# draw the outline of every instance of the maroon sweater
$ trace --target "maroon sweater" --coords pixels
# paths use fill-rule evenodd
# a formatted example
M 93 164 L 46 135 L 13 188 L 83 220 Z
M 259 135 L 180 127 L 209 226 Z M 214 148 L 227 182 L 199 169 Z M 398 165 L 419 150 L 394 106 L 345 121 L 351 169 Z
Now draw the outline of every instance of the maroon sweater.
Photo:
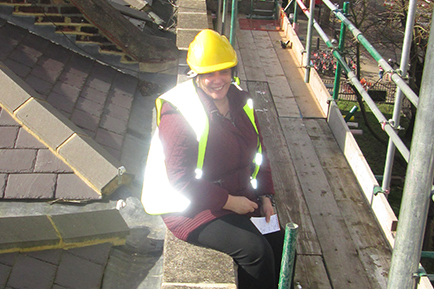
M 198 149 L 198 143 L 194 132 L 182 115 L 168 103 L 163 104 L 159 129 L 160 137 L 166 157 L 166 166 L 169 180 L 174 187 L 182 192 L 192 202 L 185 212 L 162 215 L 168 229 L 179 239 L 186 240 L 191 232 L 200 226 L 224 215 L 236 213 L 223 209 L 229 194 L 236 196 L 244 196 L 258 203 L 258 196 L 266 194 L 274 194 L 271 172 L 268 159 L 263 144 L 263 162 L 257 177 L 258 187 L 255 191 L 250 184 L 250 177 L 254 168 L 252 161 L 256 153 L 257 145 L 257 134 L 252 124 L 243 109 L 249 94 L 231 85 L 228 94 L 230 109 L 231 119 L 227 119 L 220 114 L 212 99 L 200 89 L 196 89 L 209 118 L 209 136 L 205 155 L 202 179 L 195 179 Z M 258 210 L 254 215 L 260 215 Z

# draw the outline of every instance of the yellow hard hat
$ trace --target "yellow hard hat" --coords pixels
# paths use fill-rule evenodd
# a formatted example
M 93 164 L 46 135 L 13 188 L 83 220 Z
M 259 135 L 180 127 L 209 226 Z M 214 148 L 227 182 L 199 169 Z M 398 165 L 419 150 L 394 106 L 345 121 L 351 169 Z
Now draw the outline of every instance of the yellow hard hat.
M 187 57 L 187 62 L 190 67 L 195 73 L 200 74 L 209 73 L 233 67 L 237 65 L 237 56 L 235 51 L 226 37 L 221 35 L 215 31 L 208 29 L 204 29 L 196 35 L 196 36 L 189 46 Z

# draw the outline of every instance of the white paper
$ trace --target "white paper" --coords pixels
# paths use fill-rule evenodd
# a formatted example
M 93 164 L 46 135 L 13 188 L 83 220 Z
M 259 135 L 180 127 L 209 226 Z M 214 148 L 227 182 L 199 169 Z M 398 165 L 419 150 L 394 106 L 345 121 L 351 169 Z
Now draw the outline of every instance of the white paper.
M 275 232 L 280 231 L 279 221 L 278 220 L 277 214 L 275 214 L 270 217 L 270 222 L 268 223 L 266 222 L 266 218 L 264 217 L 251 217 L 251 221 L 258 229 L 263 235 Z

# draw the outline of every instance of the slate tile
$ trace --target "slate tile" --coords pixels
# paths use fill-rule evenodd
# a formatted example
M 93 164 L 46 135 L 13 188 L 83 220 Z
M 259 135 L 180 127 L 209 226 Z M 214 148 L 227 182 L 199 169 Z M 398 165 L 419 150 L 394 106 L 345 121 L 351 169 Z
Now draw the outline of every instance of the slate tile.
M 6 47 L 10 49 L 12 49 L 16 47 L 21 40 L 22 39 L 17 39 L 10 36 L 12 35 L 7 35 L 7 33 L 4 33 L 9 29 L 6 27 L 10 25 L 6 25 L 1 27 L 0 28 L 0 43 Z
M 31 71 L 31 67 L 28 66 L 24 64 L 18 62 L 9 58 L 4 60 L 4 64 L 16 74 L 20 77 L 24 79 L 28 76 Z
M 3 198 L 4 197 L 4 193 L 6 185 L 7 175 L 5 174 L 0 174 L 0 198 Z
M 50 61 L 50 66 L 54 64 L 55 63 L 56 68 L 60 68 L 60 63 L 63 68 L 65 65 L 74 53 L 71 51 L 59 45 L 50 42 L 44 52 L 44 55 L 39 59 L 38 63 L 43 64 L 45 60 L 49 59 Z
M 28 53 L 33 56 L 39 58 L 47 47 L 49 45 L 50 41 L 46 40 L 46 39 L 35 34 L 29 33 L 27 33 L 26 37 L 22 40 L 21 45 L 26 46 L 32 49 Z
M 56 273 L 56 266 L 21 254 L 18 258 L 7 283 L 7 286 L 14 288 L 21 288 L 44 289 L 50 289 L 53 283 L 54 278 Z
M 104 114 L 109 116 L 115 118 L 128 122 L 128 121 L 130 117 L 130 110 L 126 108 L 119 106 L 115 104 L 111 103 L 112 104 L 108 104 L 104 109 Z
M 74 200 L 101 199 L 101 195 L 100 195 L 94 190 L 90 187 L 81 179 L 77 175 L 73 174 L 59 174 L 58 177 L 57 185 L 55 194 L 55 198 L 58 199 Z
M 123 144 L 122 157 L 121 162 L 128 170 L 134 174 L 136 179 L 141 179 L 143 176 L 144 163 L 146 160 L 149 148 L 149 142 L 150 137 L 145 140 L 136 137 L 129 134 L 128 133 L 125 137 Z
M 98 129 L 96 134 L 95 141 L 102 145 L 104 145 L 120 151 L 122 149 L 123 139 L 124 141 L 124 136 L 104 129 Z
M 60 72 L 64 69 L 65 65 L 65 61 L 68 59 L 54 59 L 55 55 L 60 48 L 56 44 L 56 49 L 50 49 L 49 53 L 47 53 L 47 51 L 38 59 L 37 66 L 39 66 L 47 70 L 60 71 L 59 74 L 60 76 Z M 48 47 L 52 47 L 51 45 Z
M 37 77 L 31 74 L 29 74 L 26 78 L 26 83 L 31 87 L 37 92 L 45 99 L 46 97 L 49 93 L 53 86 L 54 85 Z
M 99 265 L 83 259 L 77 257 L 71 254 L 65 253 L 62 257 L 60 265 L 59 265 L 55 281 L 55 284 L 69 288 L 74 288 L 99 289 L 100 287 L 103 275 L 103 266 Z
M 0 107 L 0 125 L 9 126 L 19 126 L 19 125 L 13 117 L 5 110 Z
M 50 289 L 72 289 L 69 287 L 65 287 L 55 284 L 52 285 L 54 286 Z
M 7 266 L 2 264 L 0 264 L 0 288 L 5 288 L 7 280 L 8 279 L 10 274 L 12 270 L 12 267 Z
M 36 159 L 35 167 L 34 171 L 40 173 L 73 173 L 72 169 L 63 161 L 54 154 L 54 153 L 47 149 L 40 149 L 37 154 Z
M 134 97 L 130 94 L 123 93 L 118 91 L 111 91 L 107 100 L 108 105 L 109 104 L 114 104 L 123 107 L 127 109 L 130 109 L 132 104 L 133 98 Z
M 91 87 L 87 86 L 85 86 L 82 91 L 80 95 L 82 97 L 100 104 L 104 104 L 106 102 L 108 95 L 108 94 Z
M 38 59 L 38 58 L 43 54 L 30 47 L 19 45 L 13 50 L 9 56 L 9 58 L 14 60 L 27 66 L 32 67 L 35 65 Z
M 46 174 L 34 173 L 32 174 L 9 174 L 8 180 L 5 192 L 5 199 L 11 198 L 16 199 L 50 199 L 54 197 L 55 186 L 56 182 L 57 174 Z
M 80 89 L 76 87 L 69 84 L 58 81 L 54 86 L 52 90 L 52 91 L 62 95 L 68 98 L 69 99 L 77 99 L 80 93 Z
M 0 36 L 0 59 L 2 60 L 6 60 L 8 55 L 12 52 L 15 46 L 14 46 L 9 43 L 7 38 L 1 35 Z
M 107 115 L 103 115 L 101 119 L 100 127 L 101 127 L 112 132 L 114 132 L 118 134 L 125 135 L 127 129 L 128 123 L 127 121 L 123 121 L 109 116 Z
M 48 103 L 52 104 L 51 105 L 59 110 L 66 111 L 64 112 L 72 113 L 76 103 L 77 99 L 78 98 L 73 96 L 70 98 L 68 98 L 56 92 L 51 92 L 46 99 Z
M 110 90 L 111 84 L 111 82 L 110 81 L 106 81 L 101 79 L 90 76 L 86 83 L 86 86 L 88 86 L 102 92 L 106 93 Z
M 113 245 L 110 243 L 105 243 L 101 244 L 72 249 L 68 250 L 68 254 L 69 253 L 78 257 L 95 263 L 100 265 L 105 266 L 108 260 L 109 254 Z
M 1 135 L 0 142 L 0 148 L 13 148 L 15 144 L 15 142 L 17 138 L 19 127 L 13 126 L 15 127 L 12 127 L 0 126 L 0 137 Z
M 50 68 L 43 67 L 39 65 L 35 65 L 32 70 L 31 73 L 33 75 L 41 79 L 53 84 L 55 83 L 57 79 L 60 75 L 62 71 L 61 69 L 54 69 L 54 66 L 52 69 Z
M 78 54 L 74 53 L 71 57 L 71 58 L 66 67 L 66 70 L 79 76 L 86 77 L 88 76 L 96 62 L 88 57 L 84 57 Z
M 54 250 L 49 250 L 37 251 L 25 253 L 27 255 L 36 259 L 55 265 L 59 265 L 61 256 L 63 254 L 64 250 L 60 249 L 52 249 Z
M 127 94 L 134 95 L 135 92 L 137 88 L 138 83 L 138 79 L 130 75 L 119 73 L 117 73 L 113 81 L 112 88 L 114 88 L 112 89 L 121 93 L 125 93 Z
M 120 73 L 109 66 L 98 63 L 95 63 L 95 64 L 90 74 L 91 77 L 99 79 L 105 82 L 111 83 L 112 82 L 115 75 Z
M 13 25 L 6 24 L 1 30 L 0 28 L 0 35 L 5 36 L 5 37 L 10 45 L 15 46 L 24 39 L 25 35 L 29 34 L 28 33 L 27 31 L 20 27 Z
M 34 162 L 36 155 L 36 150 L 32 149 L 0 149 L 0 172 L 12 173 L 17 172 L 31 172 L 33 169 Z
M 111 156 L 115 158 L 115 159 L 120 161 L 121 159 L 122 153 L 121 151 L 107 146 L 102 144 L 100 144 Z
M 96 132 L 95 131 L 91 131 L 87 129 L 83 128 L 80 129 L 89 137 L 93 139 L 95 138 L 96 134 Z
M 17 140 L 15 146 L 15 148 L 24 148 L 43 149 L 47 147 L 35 137 L 28 132 L 22 127 L 20 127 L 19 130 Z
M 65 69 L 58 79 L 59 81 L 70 85 L 76 87 L 80 89 L 82 88 L 86 80 L 85 76 L 78 75 L 69 71 L 66 69 Z
M 84 83 L 87 78 L 89 74 L 89 72 L 85 72 L 80 70 L 80 69 L 75 68 L 76 64 L 75 65 L 75 60 L 73 60 L 74 56 L 72 56 L 70 61 L 67 63 L 65 65 L 62 75 L 71 75 L 76 77 L 79 79 L 84 79 Z
M 72 114 L 64 111 L 60 111 L 60 113 L 64 116 L 69 119 L 71 118 Z
M 77 109 L 72 113 L 71 120 L 72 122 L 78 126 L 87 129 L 91 131 L 95 131 L 98 127 L 100 120 L 100 118 L 89 113 Z
M 0 264 L 3 264 L 11 267 L 15 264 L 16 260 L 19 255 L 19 253 L 15 252 L 13 253 L 8 253 L 0 254 Z
M 99 103 L 95 102 L 92 101 L 83 97 L 79 97 L 76 106 L 76 108 L 85 112 L 87 112 L 95 116 L 100 117 L 103 111 L 103 105 Z

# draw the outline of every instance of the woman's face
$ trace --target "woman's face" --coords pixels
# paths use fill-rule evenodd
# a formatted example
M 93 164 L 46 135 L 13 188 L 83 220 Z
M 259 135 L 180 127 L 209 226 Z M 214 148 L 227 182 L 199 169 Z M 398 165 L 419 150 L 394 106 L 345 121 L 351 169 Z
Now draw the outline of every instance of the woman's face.
M 225 98 L 230 86 L 231 82 L 231 77 L 232 73 L 230 68 L 210 73 L 198 75 L 197 85 L 208 95 L 215 100 L 220 100 Z

